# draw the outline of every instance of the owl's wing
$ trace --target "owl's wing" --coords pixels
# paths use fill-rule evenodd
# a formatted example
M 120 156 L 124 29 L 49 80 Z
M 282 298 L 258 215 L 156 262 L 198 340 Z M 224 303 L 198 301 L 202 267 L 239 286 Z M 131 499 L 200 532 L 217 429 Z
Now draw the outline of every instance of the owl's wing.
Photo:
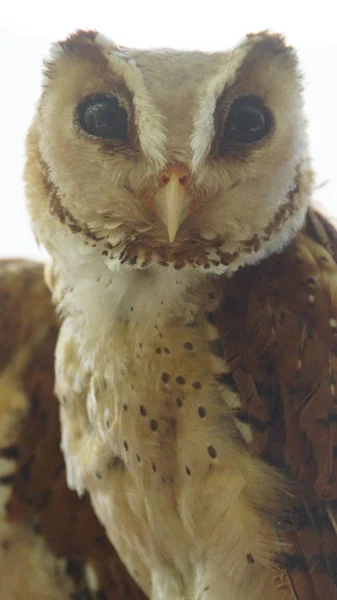
M 53 394 L 54 378 L 54 350 L 58 329 L 49 293 L 44 283 L 42 265 L 25 261 L 1 261 L 0 266 L 0 598 L 11 600 L 122 600 L 127 599 L 144 600 L 143 596 L 129 576 L 107 538 L 93 511 L 88 497 L 81 499 L 67 487 L 63 457 L 60 450 L 60 430 L 57 401 Z
M 243 409 L 235 412 L 234 417 L 250 425 L 253 433 L 252 450 L 277 469 L 282 469 L 295 482 L 298 498 L 291 515 L 278 521 L 279 535 L 287 544 L 286 551 L 280 552 L 280 561 L 287 573 L 295 600 L 337 600 L 337 305 L 337 233 L 332 224 L 315 210 L 311 208 L 304 229 L 281 254 L 273 256 L 256 266 L 241 270 L 225 285 L 222 303 L 214 318 L 222 339 L 224 357 L 230 368 L 232 380 L 229 385 L 235 386 L 241 398 Z

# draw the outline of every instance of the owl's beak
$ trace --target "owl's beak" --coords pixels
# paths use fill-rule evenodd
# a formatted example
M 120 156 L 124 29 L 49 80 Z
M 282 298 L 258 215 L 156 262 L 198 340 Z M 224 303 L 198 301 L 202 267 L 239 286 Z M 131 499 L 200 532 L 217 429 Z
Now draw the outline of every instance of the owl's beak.
M 188 195 L 187 191 L 190 175 L 188 168 L 180 165 L 169 166 L 160 174 L 159 181 L 159 188 L 155 197 L 156 207 L 160 218 L 167 227 L 168 234 L 170 243 L 173 243 L 180 225 L 188 213 L 188 209 L 192 201 L 192 197 Z

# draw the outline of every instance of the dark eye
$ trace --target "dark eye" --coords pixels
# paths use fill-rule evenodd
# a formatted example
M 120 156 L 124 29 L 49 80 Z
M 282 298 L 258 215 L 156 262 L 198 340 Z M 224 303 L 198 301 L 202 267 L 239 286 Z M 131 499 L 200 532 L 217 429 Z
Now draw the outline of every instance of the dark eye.
M 255 96 L 244 96 L 234 101 L 231 106 L 226 120 L 223 133 L 220 142 L 220 151 L 225 149 L 226 144 L 247 144 L 256 142 L 266 136 L 270 130 L 272 123 L 272 119 L 270 110 L 264 106 L 261 99 Z
M 77 108 L 78 122 L 82 130 L 93 136 L 101 138 L 106 138 L 121 141 L 127 141 L 128 137 L 128 114 L 125 108 L 120 104 L 119 100 L 115 97 L 102 94 L 98 94 L 87 98 Z

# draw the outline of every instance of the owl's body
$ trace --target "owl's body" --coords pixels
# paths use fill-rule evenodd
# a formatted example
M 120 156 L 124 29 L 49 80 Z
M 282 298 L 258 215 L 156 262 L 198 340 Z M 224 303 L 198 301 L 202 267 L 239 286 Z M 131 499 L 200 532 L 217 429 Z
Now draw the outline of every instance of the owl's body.
M 152 319 L 147 314 L 142 323 L 133 323 L 132 314 L 141 315 L 141 305 L 136 301 L 127 323 L 112 320 L 110 329 L 95 331 L 78 314 L 67 320 L 60 334 L 56 367 L 58 375 L 57 395 L 66 402 L 61 410 L 63 445 L 67 457 L 69 485 L 80 492 L 89 488 L 95 510 L 107 529 L 108 534 L 131 573 L 149 597 L 166 600 L 176 598 L 220 599 L 224 596 L 234 600 L 250 592 L 268 599 L 274 588 L 278 573 L 259 568 L 280 548 L 269 517 L 260 514 L 265 503 L 274 505 L 276 515 L 288 500 L 285 494 L 278 498 L 278 489 L 286 486 L 285 480 L 251 454 L 243 445 L 242 438 L 249 443 L 252 437 L 249 426 L 233 421 L 232 411 L 243 406 L 231 380 L 229 367 L 220 355 L 221 345 L 217 329 L 206 319 L 220 299 L 221 281 L 203 285 L 181 305 L 182 310 L 171 318 L 166 314 L 165 295 L 150 287 L 148 293 L 159 301 L 152 304 Z M 112 278 L 108 275 L 100 280 L 102 294 Z M 74 343 L 74 333 L 80 331 L 85 345 Z M 288 598 L 281 585 L 280 598 Z M 92 295 L 92 303 L 98 303 L 100 298 Z M 89 288 L 82 292 L 87 297 L 91 292 Z M 250 556 L 257 562 L 252 569 Z M 262 480 L 265 490 L 261 496 Z
M 335 346 L 336 269 L 332 234 L 308 208 L 313 177 L 307 155 L 300 82 L 294 53 L 279 37 L 262 34 L 249 37 L 231 53 L 215 54 L 122 50 L 93 32 L 80 32 L 58 45 L 46 67 L 46 86 L 28 138 L 27 187 L 35 233 L 54 259 L 46 277 L 63 319 L 56 352 L 56 389 L 61 409 L 62 448 L 66 459 L 68 486 L 80 493 L 88 490 L 97 515 L 131 574 L 151 600 L 336 599 L 334 507 L 327 509 L 322 499 L 337 499 L 334 476 L 336 397 L 334 378 Z

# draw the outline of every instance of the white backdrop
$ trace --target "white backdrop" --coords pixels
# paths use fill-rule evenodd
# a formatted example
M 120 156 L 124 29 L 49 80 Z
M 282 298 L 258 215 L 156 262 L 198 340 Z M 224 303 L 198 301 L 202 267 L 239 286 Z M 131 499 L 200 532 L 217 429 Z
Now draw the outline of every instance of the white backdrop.
M 166 46 L 212 50 L 226 49 L 239 41 L 246 33 L 267 29 L 285 34 L 289 43 L 297 47 L 305 76 L 307 112 L 310 124 L 309 131 L 318 184 L 327 183 L 316 191 L 316 199 L 323 203 L 330 214 L 337 216 L 337 40 L 333 1 L 310 2 L 300 0 L 284 1 L 277 5 L 275 0 L 242 0 L 230 3 L 223 0 L 192 1 L 188 0 L 119 0 L 115 2 L 99 0 L 85 4 L 85 0 L 58 0 L 54 4 L 47 0 L 23 0 L 19 2 L 3 0 L 0 9 L 0 98 L 1 138 L 0 245 L 0 257 L 11 256 L 43 257 L 36 245 L 30 230 L 26 213 L 22 178 L 23 158 L 23 142 L 40 88 L 41 62 L 51 42 L 63 38 L 75 29 L 82 28 L 96 29 L 110 36 L 119 44 L 143 47 Z

